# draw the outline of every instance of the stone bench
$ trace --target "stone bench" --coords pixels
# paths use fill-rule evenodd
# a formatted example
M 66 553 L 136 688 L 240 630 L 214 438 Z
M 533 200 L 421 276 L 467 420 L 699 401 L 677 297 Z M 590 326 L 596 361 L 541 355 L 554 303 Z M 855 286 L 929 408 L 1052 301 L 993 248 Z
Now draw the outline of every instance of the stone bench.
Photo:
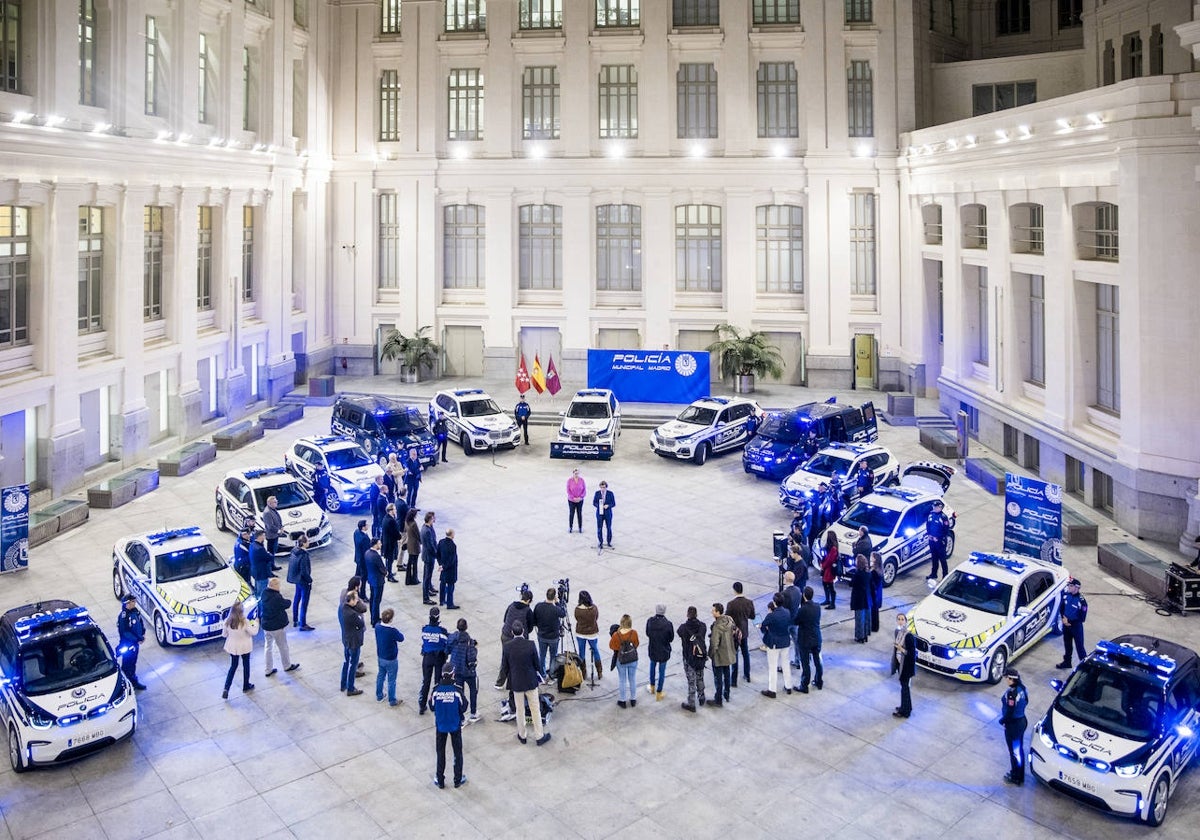
M 61 499 L 30 513 L 28 544 L 32 547 L 45 543 L 59 534 L 79 526 L 88 520 L 90 512 L 88 503 L 82 500 L 70 499 Z
M 948 429 L 936 427 L 929 428 L 921 428 L 919 432 L 919 440 L 920 444 L 931 451 L 941 459 L 952 459 L 958 456 L 958 442 L 956 433 Z
M 247 420 L 224 427 L 212 435 L 212 441 L 217 450 L 230 451 L 239 449 L 251 442 L 262 438 L 264 434 L 263 425 Z
M 1099 544 L 1097 548 L 1097 557 L 1099 565 L 1110 572 L 1116 577 L 1131 584 L 1138 589 L 1152 596 L 1165 598 L 1166 590 L 1166 579 L 1165 574 L 1168 567 L 1163 561 L 1129 542 Z
M 304 405 L 296 402 L 285 402 L 275 406 L 261 413 L 259 417 L 259 424 L 263 427 L 269 429 L 279 429 L 293 422 L 303 419 L 304 413 Z
M 915 396 L 911 394 L 901 393 L 887 393 L 887 407 L 886 412 L 889 416 L 900 417 L 910 417 L 915 415 Z
M 197 441 L 186 445 L 172 452 L 158 460 L 158 469 L 162 476 L 179 477 L 189 474 L 201 466 L 213 462 L 216 458 L 217 450 L 215 444 L 209 442 Z
M 1062 507 L 1062 537 L 1065 544 L 1083 546 L 1088 545 L 1093 546 L 1098 544 L 1098 526 L 1068 508 Z
M 89 507 L 104 509 L 116 508 L 128 503 L 137 497 L 153 491 L 159 486 L 159 471 L 153 468 L 139 467 L 127 471 L 87 489 L 87 503 Z
M 967 476 L 975 481 L 988 492 L 994 495 L 1004 495 L 1006 483 L 1006 468 L 988 458 L 967 458 L 965 464 L 965 471 Z

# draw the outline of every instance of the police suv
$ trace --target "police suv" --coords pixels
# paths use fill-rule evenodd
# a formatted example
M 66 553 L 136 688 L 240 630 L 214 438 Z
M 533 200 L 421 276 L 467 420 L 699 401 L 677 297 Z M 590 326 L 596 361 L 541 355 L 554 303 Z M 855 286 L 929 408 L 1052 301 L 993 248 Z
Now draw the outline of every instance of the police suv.
M 445 417 L 449 439 L 459 443 L 467 455 L 502 447 L 514 448 L 520 444 L 520 436 L 518 426 L 510 416 L 502 411 L 494 400 L 481 389 L 455 389 L 439 391 L 429 403 L 430 418 Z
M 911 463 L 900 471 L 899 485 L 875 490 L 850 506 L 830 529 L 837 537 L 840 556 L 852 557 L 852 545 L 858 538 L 859 526 L 866 526 L 875 551 L 880 552 L 883 563 L 883 581 L 885 587 L 890 586 L 898 575 L 929 560 L 931 555 L 926 530 L 927 519 L 936 501 L 941 501 L 955 471 L 949 466 L 927 461 Z M 946 537 L 946 557 L 952 556 L 954 548 L 955 513 L 947 505 L 943 511 L 950 521 L 950 531 Z
M 407 405 L 385 397 L 357 394 L 345 394 L 338 397 L 331 412 L 330 431 L 332 435 L 342 435 L 352 438 L 381 466 L 386 465 L 389 455 L 396 454 L 402 462 L 407 460 L 409 449 L 417 448 L 419 462 L 428 467 L 437 463 L 437 446 L 423 411 L 419 407 Z
M 607 389 L 587 389 L 577 391 L 566 410 L 560 414 L 562 419 L 556 440 L 550 443 L 550 458 L 609 459 L 614 455 L 616 442 L 620 434 L 621 415 L 619 402 L 612 391 Z
M 370 489 L 376 477 L 383 474 L 383 469 L 351 438 L 343 436 L 319 436 L 297 439 L 284 454 L 285 469 L 297 479 L 306 491 L 312 494 L 314 475 L 318 467 L 325 467 L 329 478 L 329 489 L 325 501 L 325 509 L 332 513 L 347 508 L 353 509 L 369 503 Z
M 837 404 L 834 397 L 822 403 L 808 403 L 783 412 L 771 412 L 761 425 L 755 438 L 743 449 L 743 471 L 779 481 L 791 474 L 804 459 L 804 446 L 811 431 L 821 447 L 829 442 L 870 443 L 878 440 L 878 429 L 873 403 L 867 401 L 858 407 Z
M 1090 805 L 1115 814 L 1135 817 L 1154 827 L 1166 818 L 1168 802 L 1200 743 L 1200 659 L 1195 651 L 1174 643 L 1144 635 L 1125 635 L 1100 643 L 1065 682 L 1051 682 L 1059 692 L 1045 716 L 1035 725 L 1030 750 L 1030 766 L 1033 776 L 1054 789 Z
M 791 510 L 800 510 L 808 504 L 821 483 L 830 481 L 836 477 L 848 498 L 854 501 L 858 496 L 856 480 L 861 465 L 866 462 L 874 477 L 874 487 L 882 488 L 899 477 L 900 464 L 888 449 L 877 444 L 844 444 L 834 443 L 823 448 L 782 482 L 779 491 L 779 500 L 781 505 Z
M 220 637 L 222 624 L 234 602 L 243 602 L 248 615 L 254 616 L 257 606 L 249 586 L 229 565 L 212 543 L 197 526 L 124 537 L 115 543 L 112 555 L 113 561 L 112 582 L 114 594 L 120 601 L 127 593 L 135 598 L 139 610 L 152 626 L 155 638 L 160 646 L 188 645 Z
M 0 699 L 7 735 L 9 760 L 14 771 L 20 773 L 36 765 L 52 764 L 82 757 L 132 735 L 137 724 L 137 704 L 132 686 L 122 673 L 111 646 L 86 609 L 66 600 L 50 600 L 11 609 L 0 616 Z
M 650 447 L 657 455 L 681 459 L 690 459 L 699 465 L 704 464 L 710 454 L 717 454 L 743 447 L 753 437 L 753 431 L 761 422 L 765 414 L 756 401 L 740 397 L 719 396 L 703 398 L 692 403 L 673 420 L 658 427 L 650 436 Z
M 275 496 L 283 525 L 278 547 L 279 553 L 289 552 L 300 534 L 308 535 L 310 549 L 326 546 L 331 540 L 331 527 L 325 512 L 318 507 L 297 479 L 288 474 L 283 466 L 230 471 L 215 490 L 215 519 L 218 529 L 238 532 L 245 524 L 254 529 L 262 529 L 262 512 L 266 509 L 268 497 Z
M 967 561 L 954 568 L 931 594 L 909 612 L 909 629 L 916 636 L 917 665 L 963 681 L 997 683 L 1002 679 L 1008 664 L 1027 651 L 1048 632 L 1059 632 L 1062 595 L 1070 576 L 1062 566 L 1032 558 L 973 552 Z

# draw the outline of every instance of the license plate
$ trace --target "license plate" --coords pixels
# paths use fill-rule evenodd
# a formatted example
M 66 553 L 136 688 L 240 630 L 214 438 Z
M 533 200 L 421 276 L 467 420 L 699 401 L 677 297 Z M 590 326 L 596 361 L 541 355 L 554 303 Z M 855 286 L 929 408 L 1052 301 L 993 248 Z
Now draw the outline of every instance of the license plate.
M 918 661 L 929 663 L 935 663 L 935 658 L 932 654 L 920 652 L 918 650 L 917 657 Z
M 1088 793 L 1095 794 L 1096 790 L 1095 785 L 1091 784 L 1080 778 L 1060 771 L 1058 775 L 1060 780 L 1066 784 Z
M 90 733 L 74 738 L 68 740 L 68 748 L 82 745 L 103 737 L 104 735 L 103 730 L 97 730 Z
M 757 464 L 750 464 L 750 470 L 757 472 L 765 472 L 765 467 L 761 465 Z

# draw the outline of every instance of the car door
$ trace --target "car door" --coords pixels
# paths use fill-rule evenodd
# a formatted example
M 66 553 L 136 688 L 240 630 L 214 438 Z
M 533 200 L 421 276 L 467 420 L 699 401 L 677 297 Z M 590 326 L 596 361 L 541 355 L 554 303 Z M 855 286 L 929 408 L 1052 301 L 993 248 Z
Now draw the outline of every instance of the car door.
M 1011 639 L 1011 648 L 1014 654 L 1029 646 L 1048 630 L 1054 607 L 1054 576 L 1049 571 L 1035 570 L 1024 579 L 1018 589 L 1014 603 L 1014 613 L 1013 618 L 1014 628 Z
M 300 484 L 307 490 L 311 490 L 313 476 L 318 465 L 323 465 L 324 459 L 320 451 L 311 446 L 304 444 L 298 444 L 297 450 L 299 457 L 295 466 L 295 474 Z
M 739 437 L 740 430 L 733 421 L 733 407 L 726 407 L 719 413 L 715 423 L 715 432 L 712 438 L 712 446 L 714 451 L 724 451 L 735 445 Z
M 893 552 L 899 557 L 900 571 L 904 571 L 928 559 L 929 554 L 926 521 L 932 509 L 933 500 L 916 503 L 906 511 L 901 518 L 894 533 L 896 547 Z
M 1193 732 L 1200 730 L 1200 672 L 1192 667 L 1189 671 L 1180 676 L 1170 692 L 1170 703 L 1178 708 L 1180 720 L 1176 727 L 1185 727 Z M 1172 755 L 1172 764 L 1176 774 L 1182 771 L 1196 754 L 1200 739 L 1195 737 L 1181 738 L 1176 748 L 1176 754 Z
M 867 463 L 873 474 L 876 488 L 882 486 L 891 478 L 889 471 L 889 459 L 887 453 L 874 453 L 867 456 Z
M 256 528 L 256 512 L 253 494 L 248 484 L 241 479 L 230 479 L 233 484 L 233 508 L 229 513 L 229 519 L 234 525 L 235 531 L 247 526 Z
M 127 545 L 125 552 L 129 563 L 123 564 L 124 586 L 126 592 L 131 594 L 136 598 L 139 608 L 148 615 L 153 613 L 153 603 L 151 599 L 151 594 L 153 586 L 151 557 L 147 548 L 139 542 L 132 542 Z

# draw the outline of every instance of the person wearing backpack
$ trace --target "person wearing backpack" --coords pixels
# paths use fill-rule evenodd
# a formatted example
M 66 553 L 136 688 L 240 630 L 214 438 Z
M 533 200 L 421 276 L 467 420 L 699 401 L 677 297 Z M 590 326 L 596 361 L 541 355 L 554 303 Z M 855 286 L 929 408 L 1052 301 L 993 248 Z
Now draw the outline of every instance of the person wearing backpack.
M 1060 612 L 1064 650 L 1064 659 L 1054 667 L 1058 669 L 1070 669 L 1072 665 L 1072 644 L 1081 662 L 1087 656 L 1084 639 L 1084 624 L 1086 620 L 1088 607 L 1086 599 L 1080 594 L 1081 585 L 1079 579 L 1071 577 L 1063 594 Z
M 697 608 L 690 605 L 687 609 L 687 620 L 677 627 L 677 635 L 681 642 L 681 650 L 688 687 L 688 698 L 680 705 L 684 710 L 695 713 L 697 704 L 703 707 L 706 702 L 704 680 L 705 667 L 708 657 L 705 641 L 707 627 L 698 618 Z
M 724 606 L 719 603 L 713 603 L 711 613 L 714 620 L 710 632 L 709 648 L 714 678 L 714 693 L 713 706 L 720 707 L 730 699 L 731 668 L 735 665 L 737 648 L 735 638 L 739 631 L 732 617 L 725 615 Z
M 609 649 L 615 652 L 616 665 L 619 681 L 619 695 L 618 706 L 623 708 L 636 706 L 636 673 L 638 658 L 637 649 L 640 643 L 638 635 L 632 627 L 632 618 L 627 614 L 623 614 L 619 622 L 618 629 L 610 636 Z
M 457 621 L 455 633 L 450 634 L 448 641 L 450 654 L 449 660 L 454 672 L 454 684 L 470 698 L 470 712 L 465 721 L 468 725 L 479 721 L 477 710 L 478 690 L 477 667 L 477 641 L 472 638 L 468 632 L 468 622 L 461 618 Z

